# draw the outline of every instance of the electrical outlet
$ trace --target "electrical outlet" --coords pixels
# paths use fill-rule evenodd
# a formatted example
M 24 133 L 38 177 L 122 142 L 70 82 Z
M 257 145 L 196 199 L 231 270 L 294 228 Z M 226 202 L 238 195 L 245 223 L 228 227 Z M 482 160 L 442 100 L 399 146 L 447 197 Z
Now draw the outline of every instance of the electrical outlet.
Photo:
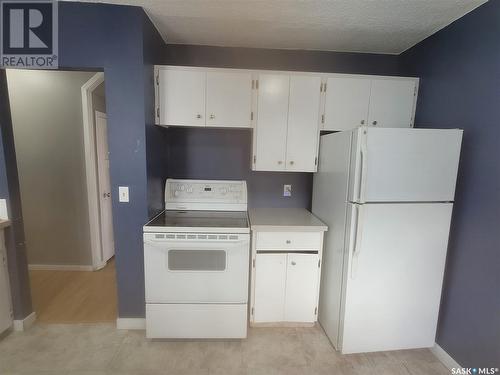
M 292 185 L 288 184 L 284 184 L 286 185 L 283 185 L 283 196 L 286 197 L 291 197 L 292 193 Z

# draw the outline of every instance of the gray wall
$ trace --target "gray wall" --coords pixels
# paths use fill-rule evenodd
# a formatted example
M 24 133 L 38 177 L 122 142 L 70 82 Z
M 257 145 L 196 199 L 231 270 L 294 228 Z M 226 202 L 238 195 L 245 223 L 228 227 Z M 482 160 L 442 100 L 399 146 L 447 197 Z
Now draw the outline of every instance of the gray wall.
M 169 144 L 168 151 L 168 176 L 176 178 L 215 179 L 243 179 L 247 181 L 250 207 L 297 207 L 310 208 L 312 191 L 312 173 L 301 173 L 251 172 L 250 166 L 252 134 L 250 130 L 189 128 L 168 128 L 167 135 Z M 162 64 L 196 66 L 236 68 L 349 73 L 395 75 L 399 73 L 398 56 L 388 55 L 292 50 L 285 50 L 183 45 L 167 45 Z M 283 197 L 283 184 L 292 184 L 292 197 Z
M 83 145 L 83 128 L 81 86 L 96 73 L 80 72 L 8 70 L 7 75 L 21 196 L 27 252 L 29 264 L 84 265 L 92 265 L 85 172 L 85 157 Z
M 417 45 L 400 56 L 404 73 L 421 77 L 415 124 L 419 127 L 464 128 L 464 135 L 455 200 L 437 339 L 437 343 L 464 367 L 500 367 L 500 158 L 498 154 L 500 147 L 500 0 L 488 2 Z

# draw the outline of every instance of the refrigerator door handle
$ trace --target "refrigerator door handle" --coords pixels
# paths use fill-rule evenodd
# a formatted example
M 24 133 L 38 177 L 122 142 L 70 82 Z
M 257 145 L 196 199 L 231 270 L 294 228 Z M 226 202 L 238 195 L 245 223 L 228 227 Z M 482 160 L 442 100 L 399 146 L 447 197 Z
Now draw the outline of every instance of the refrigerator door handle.
M 351 242 L 352 244 L 351 271 L 351 279 L 355 279 L 357 270 L 358 263 L 358 259 L 360 252 L 360 245 L 362 237 L 362 205 L 354 205 L 356 214 L 355 217 L 355 225 L 351 228 L 353 228 L 353 234 Z
M 360 141 L 360 163 L 359 168 L 358 187 L 357 202 L 364 203 L 364 195 L 366 179 L 366 175 L 367 167 L 366 169 L 367 153 L 367 131 L 363 130 Z

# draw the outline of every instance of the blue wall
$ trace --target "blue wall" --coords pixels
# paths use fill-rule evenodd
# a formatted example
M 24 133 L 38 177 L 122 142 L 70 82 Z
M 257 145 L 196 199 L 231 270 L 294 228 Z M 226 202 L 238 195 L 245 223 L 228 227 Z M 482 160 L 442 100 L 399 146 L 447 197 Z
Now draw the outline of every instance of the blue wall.
M 153 83 L 152 76 L 152 60 L 155 56 L 154 49 L 163 47 L 163 44 L 152 28 L 143 10 L 137 7 L 61 2 L 59 6 L 59 41 L 60 67 L 86 70 L 94 68 L 104 70 L 106 83 L 106 97 L 108 121 L 108 138 L 110 154 L 110 171 L 113 196 L 113 220 L 116 250 L 116 259 L 119 312 L 119 317 L 144 317 L 144 285 L 142 227 L 148 218 L 148 182 L 154 185 L 154 180 L 151 176 L 149 182 L 146 165 L 146 123 L 151 124 Z M 130 203 L 118 203 L 118 186 L 129 186 Z M 157 156 L 150 154 L 149 158 L 153 164 Z M 153 207 L 157 198 L 154 193 L 151 197 Z
M 250 171 L 252 136 L 251 130 L 187 128 L 168 128 L 169 146 L 169 160 L 168 175 L 175 178 L 218 179 L 243 179 L 247 181 L 250 207 L 295 207 L 310 208 L 312 192 L 312 173 L 294 173 L 254 172 Z M 262 69 L 370 74 L 397 75 L 399 68 L 397 56 L 387 55 L 314 51 L 265 49 L 183 45 L 168 45 L 162 64 L 250 69 Z M 283 184 L 292 184 L 292 197 L 283 197 Z
M 10 106 L 7 91 L 7 82 L 5 70 L 0 70 L 0 173 L 0 199 L 7 199 L 9 216 L 11 222 L 11 226 L 5 229 L 5 237 L 9 270 L 9 275 L 12 294 L 13 310 L 14 319 L 22 319 L 29 315 L 32 311 L 32 307 L 27 264 L 27 255 L 25 243 L 19 187 L 13 132 L 11 121 Z
M 403 73 L 419 76 L 421 80 L 415 123 L 419 127 L 464 128 L 464 136 L 451 232 L 447 264 L 437 337 L 437 343 L 464 367 L 499 367 L 500 361 L 500 156 L 500 1 L 492 0 L 405 52 L 400 58 Z

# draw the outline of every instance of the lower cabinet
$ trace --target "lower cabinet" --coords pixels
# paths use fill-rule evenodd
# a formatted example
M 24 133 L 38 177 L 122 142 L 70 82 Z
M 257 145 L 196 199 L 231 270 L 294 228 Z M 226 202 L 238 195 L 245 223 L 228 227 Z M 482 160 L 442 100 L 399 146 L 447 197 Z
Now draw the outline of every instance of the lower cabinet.
M 314 323 L 317 319 L 317 307 L 319 284 L 320 259 L 318 254 L 302 253 L 262 253 L 257 254 L 255 260 L 255 276 L 253 314 L 253 323 L 290 322 Z

